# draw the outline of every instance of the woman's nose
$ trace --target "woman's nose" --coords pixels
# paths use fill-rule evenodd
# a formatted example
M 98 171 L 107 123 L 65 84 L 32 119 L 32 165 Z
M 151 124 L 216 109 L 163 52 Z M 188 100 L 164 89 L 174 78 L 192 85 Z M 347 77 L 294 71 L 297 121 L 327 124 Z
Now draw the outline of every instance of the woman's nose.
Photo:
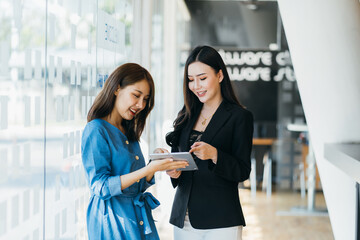
M 198 89 L 200 87 L 200 83 L 198 79 L 194 79 L 194 89 Z
M 143 99 L 139 99 L 136 105 L 139 109 L 143 109 L 144 104 L 143 101 L 144 103 Z

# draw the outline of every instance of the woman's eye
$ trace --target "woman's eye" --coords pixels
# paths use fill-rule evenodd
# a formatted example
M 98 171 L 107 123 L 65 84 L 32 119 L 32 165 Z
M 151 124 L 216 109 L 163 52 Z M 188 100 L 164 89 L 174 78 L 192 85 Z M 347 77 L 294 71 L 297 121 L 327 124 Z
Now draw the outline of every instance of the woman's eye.
M 132 94 L 137 98 L 141 97 L 135 94 Z
M 200 78 L 201 81 L 206 80 L 206 76 L 205 78 Z
M 193 80 L 195 79 L 190 79 L 189 77 L 189 82 L 195 81 Z

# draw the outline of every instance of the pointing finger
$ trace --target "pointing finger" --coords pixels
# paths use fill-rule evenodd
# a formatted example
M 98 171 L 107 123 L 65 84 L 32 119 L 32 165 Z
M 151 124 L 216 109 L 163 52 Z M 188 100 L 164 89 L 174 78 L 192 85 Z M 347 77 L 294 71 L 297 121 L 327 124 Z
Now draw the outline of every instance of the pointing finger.
M 190 153 L 192 153 L 198 149 L 195 147 L 193 148 L 191 148 L 189 152 Z
M 196 142 L 190 147 L 193 148 L 201 145 L 201 142 Z

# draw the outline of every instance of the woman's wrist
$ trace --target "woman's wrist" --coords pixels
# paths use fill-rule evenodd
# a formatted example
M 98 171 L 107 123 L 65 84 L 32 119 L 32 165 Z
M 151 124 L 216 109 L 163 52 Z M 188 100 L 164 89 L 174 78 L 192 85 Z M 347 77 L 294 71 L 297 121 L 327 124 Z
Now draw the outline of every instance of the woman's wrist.
M 149 164 L 145 166 L 146 171 L 146 175 L 154 175 L 156 171 L 153 167 L 151 163 L 150 165 L 150 161 Z

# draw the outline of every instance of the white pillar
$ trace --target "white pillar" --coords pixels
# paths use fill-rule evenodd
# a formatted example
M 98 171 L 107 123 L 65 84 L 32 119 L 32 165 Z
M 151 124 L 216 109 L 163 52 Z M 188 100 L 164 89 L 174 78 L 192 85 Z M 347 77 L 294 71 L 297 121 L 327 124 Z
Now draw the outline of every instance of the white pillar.
M 142 34 L 138 36 L 141 38 L 142 42 L 142 57 L 141 62 L 142 66 L 146 68 L 151 74 L 151 54 L 152 32 L 152 24 L 153 4 L 153 0 L 145 0 L 147 1 L 142 1 Z
M 164 73 L 163 90 L 164 88 L 163 97 L 163 119 L 167 120 L 168 119 L 174 120 L 179 109 L 175 109 L 175 96 L 177 96 L 176 91 L 182 91 L 182 89 L 176 89 L 176 81 L 181 81 L 177 75 L 177 60 L 176 62 L 177 47 L 177 1 L 170 1 L 164 0 L 164 29 L 163 36 L 164 46 L 163 50 L 164 54 Z M 171 99 L 171 101 L 168 100 Z
M 141 58 L 138 62 L 151 73 L 151 54 L 152 46 L 151 48 L 152 42 L 152 26 L 153 4 L 153 0 L 147 0 L 145 1 L 141 1 L 141 33 L 136 37 L 140 38 L 141 43 L 141 47 L 138 48 L 141 50 Z M 153 151 L 149 148 L 150 140 L 150 135 L 149 118 L 147 124 L 142 136 L 146 142 L 142 144 L 147 146 L 143 148 L 142 147 L 143 153 L 147 157 L 150 151 Z M 143 150 L 147 149 L 147 151 Z
M 134 0 L 133 3 L 133 20 L 131 32 L 131 39 L 132 49 L 131 54 L 128 61 L 140 64 L 142 64 L 142 35 L 143 25 L 142 27 L 143 21 L 142 15 L 143 11 L 143 7 L 142 2 L 141 0 Z
M 304 110 L 312 140 L 313 146 L 334 235 L 335 239 L 355 239 L 355 214 L 356 210 L 355 195 L 355 182 L 343 172 L 327 161 L 324 157 L 324 143 L 358 141 L 360 140 L 360 83 L 359 79 L 360 73 L 360 5 L 358 0 L 278 0 L 279 6 L 290 50 Z

